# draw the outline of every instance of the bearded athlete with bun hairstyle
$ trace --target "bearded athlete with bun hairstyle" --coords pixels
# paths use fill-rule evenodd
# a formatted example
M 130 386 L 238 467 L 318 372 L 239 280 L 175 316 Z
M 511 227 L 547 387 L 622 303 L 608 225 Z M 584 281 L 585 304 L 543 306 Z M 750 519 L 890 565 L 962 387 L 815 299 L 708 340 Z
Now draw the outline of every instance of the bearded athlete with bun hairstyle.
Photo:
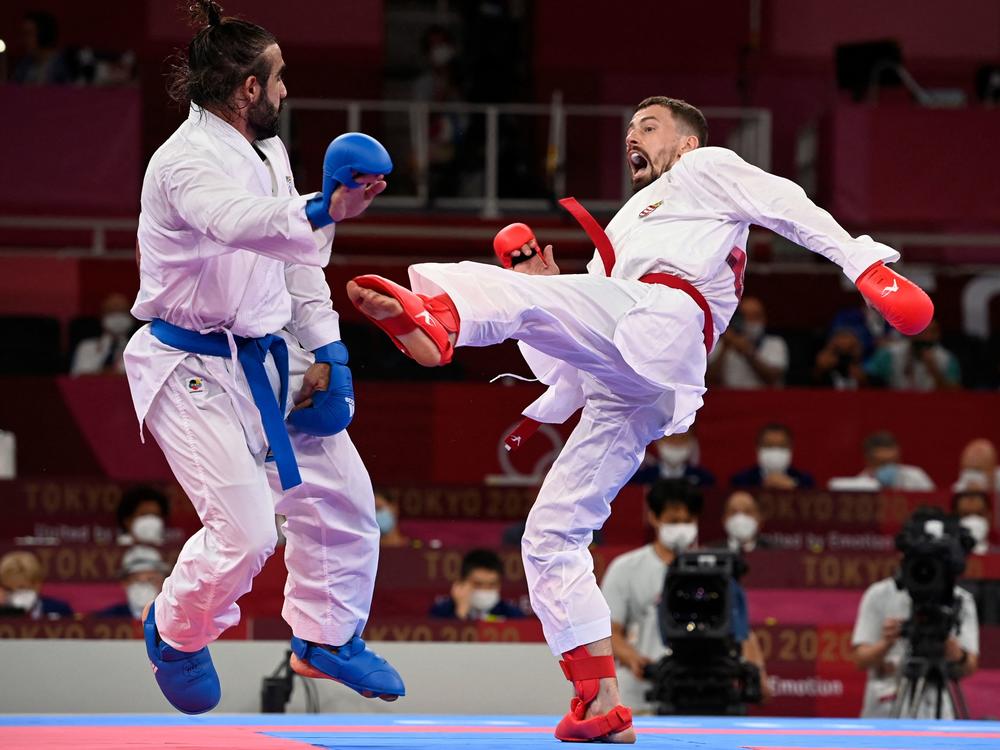
M 533 609 L 542 622 L 546 638 L 577 694 L 555 733 L 567 741 L 635 742 L 630 710 L 620 703 L 612 653 L 610 613 L 597 585 L 588 546 L 610 513 L 611 502 L 641 462 L 647 445 L 661 436 L 686 431 L 702 403 L 707 355 L 734 314 L 742 293 L 749 225 L 761 225 L 837 263 L 868 300 L 901 332 L 914 335 L 928 325 L 934 309 L 925 292 L 882 264 L 900 259 L 896 251 L 865 236 L 853 238 L 795 184 L 754 167 L 728 149 L 707 147 L 707 124 L 700 110 L 676 98 L 654 97 L 639 103 L 625 135 L 625 150 L 635 192 L 604 230 L 572 199 L 562 201 L 584 227 L 598 249 L 584 274 L 560 274 L 550 245 L 541 250 L 527 225 L 510 225 L 498 235 L 494 247 L 503 267 L 478 263 L 420 264 L 409 267 L 412 291 L 376 276 L 360 276 L 347 285 L 351 301 L 417 362 L 430 367 L 448 363 L 456 346 L 485 346 L 516 338 L 527 363 L 549 390 L 523 413 L 533 421 L 561 423 L 582 406 L 580 421 L 546 477 L 528 519 L 521 546 Z M 512 448 L 531 432 L 527 425 L 508 439 Z
M 137 245 L 141 287 L 132 314 L 149 323 L 133 336 L 125 352 L 126 371 L 138 419 L 154 437 L 204 525 L 186 543 L 161 592 L 142 614 L 147 651 L 159 687 L 174 708 L 194 715 L 214 708 L 222 689 L 207 646 L 241 618 L 237 600 L 246 592 L 277 543 L 275 513 L 286 516 L 284 557 L 288 573 L 282 614 L 293 632 L 291 668 L 303 676 L 335 679 L 366 696 L 394 700 L 406 692 L 399 674 L 360 639 L 369 614 L 378 559 L 379 536 L 370 477 L 346 430 L 355 408 L 347 355 L 323 270 L 330 258 L 335 223 L 360 215 L 384 189 L 392 163 L 381 144 L 360 132 L 341 135 L 326 149 L 322 192 L 301 196 L 296 192 L 287 153 L 276 131 L 285 90 L 283 57 L 274 35 L 253 23 L 228 16 L 211 0 L 199 0 L 190 6 L 198 30 L 174 71 L 171 93 L 178 102 L 190 105 L 188 118 L 151 158 L 143 183 Z

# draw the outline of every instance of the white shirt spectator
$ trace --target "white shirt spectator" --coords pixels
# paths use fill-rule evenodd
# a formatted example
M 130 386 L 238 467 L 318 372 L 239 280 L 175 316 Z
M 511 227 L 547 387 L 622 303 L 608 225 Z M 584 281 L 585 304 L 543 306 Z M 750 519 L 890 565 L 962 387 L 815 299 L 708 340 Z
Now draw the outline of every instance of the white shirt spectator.
M 661 597 L 668 566 L 657 554 L 653 546 L 650 544 L 616 557 L 607 568 L 601 588 L 611 612 L 611 620 L 623 626 L 629 643 L 642 655 L 655 662 L 667 654 L 667 650 L 663 643 L 658 624 L 657 605 Z M 645 697 L 645 691 L 653 687 L 648 681 L 640 680 L 628 669 L 619 669 L 618 678 L 623 703 L 637 710 L 651 711 L 654 707 Z
M 886 619 L 891 618 L 906 621 L 911 615 L 912 601 L 908 591 L 897 589 L 894 579 L 886 578 L 871 585 L 866 591 L 860 604 L 852 639 L 852 646 L 878 643 L 882 637 L 882 628 Z M 900 637 L 887 652 L 884 662 L 893 666 L 893 674 L 881 678 L 874 670 L 869 670 L 865 690 L 861 717 L 866 718 L 889 718 L 897 690 L 899 673 L 908 652 L 908 641 Z M 973 596 L 957 586 L 954 593 L 960 605 L 960 624 L 951 632 L 957 638 L 961 647 L 970 654 L 979 654 L 979 624 Z M 935 718 L 935 697 L 930 690 L 918 710 L 918 718 Z M 943 704 L 942 718 L 955 718 L 950 701 L 946 699 Z
M 931 391 L 937 390 L 939 386 L 925 363 L 914 353 L 913 342 L 905 339 L 888 342 L 872 356 L 865 368 L 869 375 L 885 382 L 890 388 L 902 390 Z M 929 354 L 946 381 L 956 385 L 960 383 L 961 375 L 959 364 L 955 356 L 938 343 L 929 349 Z
M 742 355 L 735 351 L 717 346 L 709 357 L 710 363 L 723 356 L 721 374 L 723 386 L 736 389 L 760 389 L 767 386 Z M 787 344 L 779 335 L 765 334 L 757 344 L 756 355 L 764 363 L 783 372 L 787 371 L 789 358 Z
M 70 370 L 71 375 L 99 374 L 109 369 L 117 373 L 124 374 L 124 368 L 123 353 L 129 339 L 116 337 L 109 333 L 103 333 L 101 336 L 80 341 L 75 350 Z
M 902 464 L 896 464 L 891 481 L 883 482 L 877 472 L 867 468 L 859 474 L 855 479 L 870 479 L 873 491 L 879 489 L 884 486 L 893 489 L 905 491 L 932 491 L 936 488 L 928 474 L 920 467 Z M 832 487 L 835 480 L 831 480 L 831 489 L 844 489 L 841 487 Z M 854 489 L 866 489 L 860 487 Z

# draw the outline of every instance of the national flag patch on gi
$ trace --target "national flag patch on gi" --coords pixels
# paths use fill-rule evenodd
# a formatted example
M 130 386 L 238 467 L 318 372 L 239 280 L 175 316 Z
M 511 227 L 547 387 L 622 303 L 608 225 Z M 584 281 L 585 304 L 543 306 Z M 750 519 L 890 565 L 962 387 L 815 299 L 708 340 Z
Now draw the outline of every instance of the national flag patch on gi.
M 638 215 L 640 219 L 648 216 L 659 207 L 663 204 L 663 199 L 651 204 L 641 211 Z
M 190 378 L 187 382 L 187 388 L 190 393 L 200 393 L 204 391 L 204 384 L 202 379 L 198 377 L 193 377 L 195 378 Z

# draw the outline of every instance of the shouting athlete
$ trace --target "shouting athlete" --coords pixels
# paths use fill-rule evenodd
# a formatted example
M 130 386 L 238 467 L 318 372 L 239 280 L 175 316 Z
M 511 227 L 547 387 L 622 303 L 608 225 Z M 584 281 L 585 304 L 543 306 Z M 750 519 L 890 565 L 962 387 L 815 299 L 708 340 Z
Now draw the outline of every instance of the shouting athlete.
M 330 258 L 334 222 L 360 215 L 383 189 L 392 161 L 376 141 L 360 134 L 341 135 L 326 152 L 324 193 L 299 198 L 293 184 L 287 153 L 277 134 L 278 114 L 286 92 L 282 54 L 274 36 L 252 23 L 223 16 L 213 0 L 198 0 L 192 7 L 200 27 L 176 73 L 172 94 L 191 105 L 189 117 L 151 158 L 143 184 L 138 235 L 140 290 L 132 314 L 151 323 L 134 335 L 124 355 L 136 413 L 158 442 L 173 472 L 199 514 L 204 527 L 188 540 L 161 592 L 144 614 L 146 646 L 160 688 L 172 705 L 189 714 L 210 710 L 220 701 L 221 686 L 206 646 L 239 621 L 238 598 L 246 593 L 277 542 L 274 513 L 284 515 L 285 559 L 288 575 L 282 614 L 293 630 L 291 668 L 305 676 L 334 678 L 367 696 L 393 700 L 405 692 L 399 674 L 360 639 L 368 617 L 377 565 L 379 536 L 370 477 L 345 430 L 355 410 L 347 355 L 322 269 Z
M 455 346 L 485 346 L 517 338 L 526 361 L 548 389 L 524 414 L 540 422 L 561 423 L 582 406 L 581 419 L 545 479 L 526 522 L 522 552 L 533 608 L 542 622 L 546 639 L 576 691 L 569 712 L 558 725 L 555 735 L 562 740 L 635 742 L 630 710 L 620 704 L 612 653 L 609 609 L 597 585 L 588 546 L 609 515 L 612 500 L 639 465 L 648 444 L 658 437 L 687 430 L 703 402 L 707 354 L 734 314 L 742 292 L 749 225 L 764 226 L 837 263 L 865 297 L 904 333 L 915 334 L 929 323 L 934 308 L 923 291 L 882 264 L 900 259 L 898 252 L 865 236 L 853 238 L 793 183 L 752 166 L 727 149 L 706 147 L 707 125 L 701 111 L 683 101 L 658 96 L 640 102 L 627 129 L 625 147 L 635 193 L 603 231 L 576 202 L 567 202 L 598 248 L 585 274 L 560 274 L 550 245 L 541 250 L 525 225 L 511 225 L 498 236 L 497 251 L 504 267 L 469 262 L 410 266 L 411 291 L 376 276 L 360 276 L 347 285 L 351 301 L 420 365 L 435 366 L 450 362 Z

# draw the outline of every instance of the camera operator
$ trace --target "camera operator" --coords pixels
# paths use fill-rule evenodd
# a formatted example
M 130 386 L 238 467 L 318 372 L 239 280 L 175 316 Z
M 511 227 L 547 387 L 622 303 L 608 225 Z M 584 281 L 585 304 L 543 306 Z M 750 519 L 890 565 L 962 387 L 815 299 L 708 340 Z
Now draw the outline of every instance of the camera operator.
M 639 712 L 651 713 L 654 707 L 645 697 L 652 685 L 645 675 L 647 666 L 652 665 L 668 653 L 660 632 L 657 607 L 662 595 L 668 567 L 677 554 L 694 546 L 698 532 L 698 520 L 703 503 L 701 494 L 685 480 L 659 480 L 652 485 L 647 494 L 647 520 L 657 534 L 652 543 L 617 557 L 608 567 L 602 583 L 602 591 L 611 609 L 613 653 L 618 663 L 627 668 L 619 671 L 619 685 L 623 701 Z M 745 591 L 733 580 L 732 585 L 732 637 L 742 644 L 743 658 L 759 667 L 765 684 L 762 650 L 750 630 Z
M 890 717 L 899 694 L 908 660 L 925 655 L 918 652 L 928 650 L 940 653 L 951 679 L 970 676 L 978 668 L 979 626 L 973 597 L 966 591 L 954 585 L 954 580 L 964 567 L 964 557 L 973 542 L 953 518 L 948 518 L 938 509 L 917 509 L 896 540 L 902 553 L 900 574 L 895 578 L 886 578 L 870 585 L 861 600 L 852 639 L 854 663 L 868 673 L 861 716 L 865 718 Z M 934 696 L 925 693 L 916 708 L 916 718 L 933 718 L 937 712 Z M 955 712 L 951 700 L 943 700 L 941 718 L 954 718 Z M 941 589 L 936 594 L 927 595 L 931 588 Z

